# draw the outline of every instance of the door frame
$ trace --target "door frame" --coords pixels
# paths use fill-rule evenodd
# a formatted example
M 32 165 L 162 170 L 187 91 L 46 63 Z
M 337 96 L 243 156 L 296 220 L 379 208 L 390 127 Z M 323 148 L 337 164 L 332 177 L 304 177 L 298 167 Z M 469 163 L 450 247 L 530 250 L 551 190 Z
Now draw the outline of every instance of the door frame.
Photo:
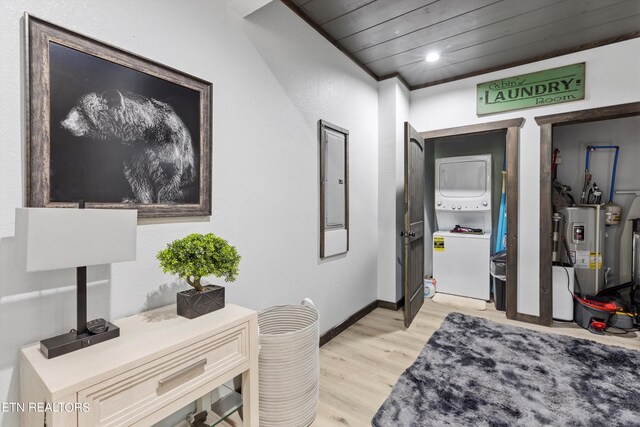
M 552 184 L 551 173 L 552 157 L 553 127 L 567 125 L 614 119 L 640 115 L 640 102 L 615 105 L 535 117 L 535 121 L 540 127 L 540 235 L 539 252 L 540 324 L 550 327 L 553 323 L 552 270 Z
M 505 185 L 507 201 L 507 222 L 506 226 L 507 236 L 507 258 L 506 273 L 507 277 L 506 294 L 506 318 L 533 323 L 538 323 L 538 317 L 517 312 L 518 250 L 517 234 L 518 230 L 518 208 L 519 202 L 518 198 L 519 156 L 519 130 L 525 122 L 524 118 L 510 119 L 451 128 L 423 132 L 419 133 L 426 142 L 438 138 L 477 134 L 506 130 L 506 161 L 507 169 Z

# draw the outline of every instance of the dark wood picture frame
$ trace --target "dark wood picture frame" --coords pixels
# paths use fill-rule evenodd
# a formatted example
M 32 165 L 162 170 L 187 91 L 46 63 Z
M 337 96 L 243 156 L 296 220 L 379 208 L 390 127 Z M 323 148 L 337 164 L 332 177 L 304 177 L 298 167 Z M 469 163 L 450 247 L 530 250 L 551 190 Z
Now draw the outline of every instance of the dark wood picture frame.
M 318 120 L 318 127 L 319 157 L 320 201 L 320 258 L 324 258 L 347 253 L 349 249 L 349 147 L 349 131 L 346 129 L 331 123 L 325 120 Z M 343 135 L 344 141 L 344 229 L 346 232 L 346 241 L 343 250 L 333 251 L 326 245 L 327 231 L 331 231 L 327 226 L 325 222 L 325 213 L 327 201 L 326 194 L 326 182 L 327 178 L 325 174 L 327 159 L 326 138 L 326 130 Z
M 178 117 L 181 147 L 188 147 L 188 161 L 180 163 L 180 169 L 157 160 L 156 172 L 167 172 L 159 178 L 150 172 L 146 193 L 137 193 L 129 174 L 128 191 L 137 194 L 153 195 L 146 198 L 135 197 L 116 200 L 99 200 L 85 197 L 87 208 L 137 208 L 140 217 L 160 217 L 205 216 L 211 215 L 212 163 L 212 83 L 129 52 L 55 25 L 25 13 L 24 23 L 25 37 L 26 103 L 27 107 L 26 122 L 26 205 L 32 207 L 77 207 L 77 200 L 52 199 L 51 147 L 52 133 L 59 132 L 59 127 L 52 129 L 52 109 L 57 108 L 51 98 L 53 87 L 51 63 L 53 57 L 50 51 L 54 47 L 89 62 L 104 64 L 102 70 L 117 69 L 122 74 L 134 75 L 138 78 L 168 88 L 177 94 L 172 99 L 182 97 L 178 102 L 189 106 L 187 111 L 196 113 L 180 117 L 169 103 L 148 95 L 144 96 L 134 93 L 128 98 L 128 93 L 119 89 L 109 91 L 119 95 L 117 108 L 126 109 L 138 101 L 138 105 L 153 105 L 161 115 Z M 164 134 L 147 132 L 143 144 L 156 144 L 152 149 L 162 150 L 167 141 L 177 144 L 179 132 L 165 124 Z M 183 196 L 188 193 L 176 187 L 187 182 L 189 197 Z M 102 99 L 104 94 L 90 93 L 95 98 Z M 71 138 L 78 135 L 68 132 Z M 62 89 L 58 88 L 56 93 L 61 93 Z M 151 171 L 151 165 L 145 169 Z M 179 184 L 170 184 L 176 180 Z M 166 188 L 171 185 L 176 188 Z

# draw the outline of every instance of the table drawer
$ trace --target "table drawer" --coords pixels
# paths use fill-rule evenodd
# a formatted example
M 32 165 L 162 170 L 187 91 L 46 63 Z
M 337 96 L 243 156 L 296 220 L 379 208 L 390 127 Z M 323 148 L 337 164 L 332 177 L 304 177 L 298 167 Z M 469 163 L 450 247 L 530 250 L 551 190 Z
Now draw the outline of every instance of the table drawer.
M 118 426 L 129 425 L 152 413 L 158 412 L 169 403 L 214 379 L 222 373 L 248 361 L 248 324 L 243 324 L 211 338 L 208 338 L 160 358 L 139 366 L 131 370 L 78 392 L 78 402 L 90 404 L 90 412 L 79 413 L 79 425 L 94 426 Z

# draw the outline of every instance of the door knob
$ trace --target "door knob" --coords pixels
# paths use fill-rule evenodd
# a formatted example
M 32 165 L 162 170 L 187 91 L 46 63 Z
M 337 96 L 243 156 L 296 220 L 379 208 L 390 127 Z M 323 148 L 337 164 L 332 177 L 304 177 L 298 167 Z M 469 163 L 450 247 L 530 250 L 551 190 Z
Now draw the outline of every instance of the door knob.
M 407 236 L 408 237 L 414 237 L 416 236 L 415 232 L 408 232 L 402 231 L 400 234 L 401 237 Z

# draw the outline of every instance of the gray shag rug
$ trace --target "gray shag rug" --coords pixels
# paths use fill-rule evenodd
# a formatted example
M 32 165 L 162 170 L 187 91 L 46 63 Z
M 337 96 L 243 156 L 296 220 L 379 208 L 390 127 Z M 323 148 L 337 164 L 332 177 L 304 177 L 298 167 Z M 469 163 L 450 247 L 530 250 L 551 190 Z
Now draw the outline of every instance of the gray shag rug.
M 502 325 L 483 319 L 452 312 L 427 343 L 414 363 L 402 375 L 371 422 L 374 427 L 466 426 L 640 426 L 640 352 L 564 336 L 537 332 L 518 327 Z

